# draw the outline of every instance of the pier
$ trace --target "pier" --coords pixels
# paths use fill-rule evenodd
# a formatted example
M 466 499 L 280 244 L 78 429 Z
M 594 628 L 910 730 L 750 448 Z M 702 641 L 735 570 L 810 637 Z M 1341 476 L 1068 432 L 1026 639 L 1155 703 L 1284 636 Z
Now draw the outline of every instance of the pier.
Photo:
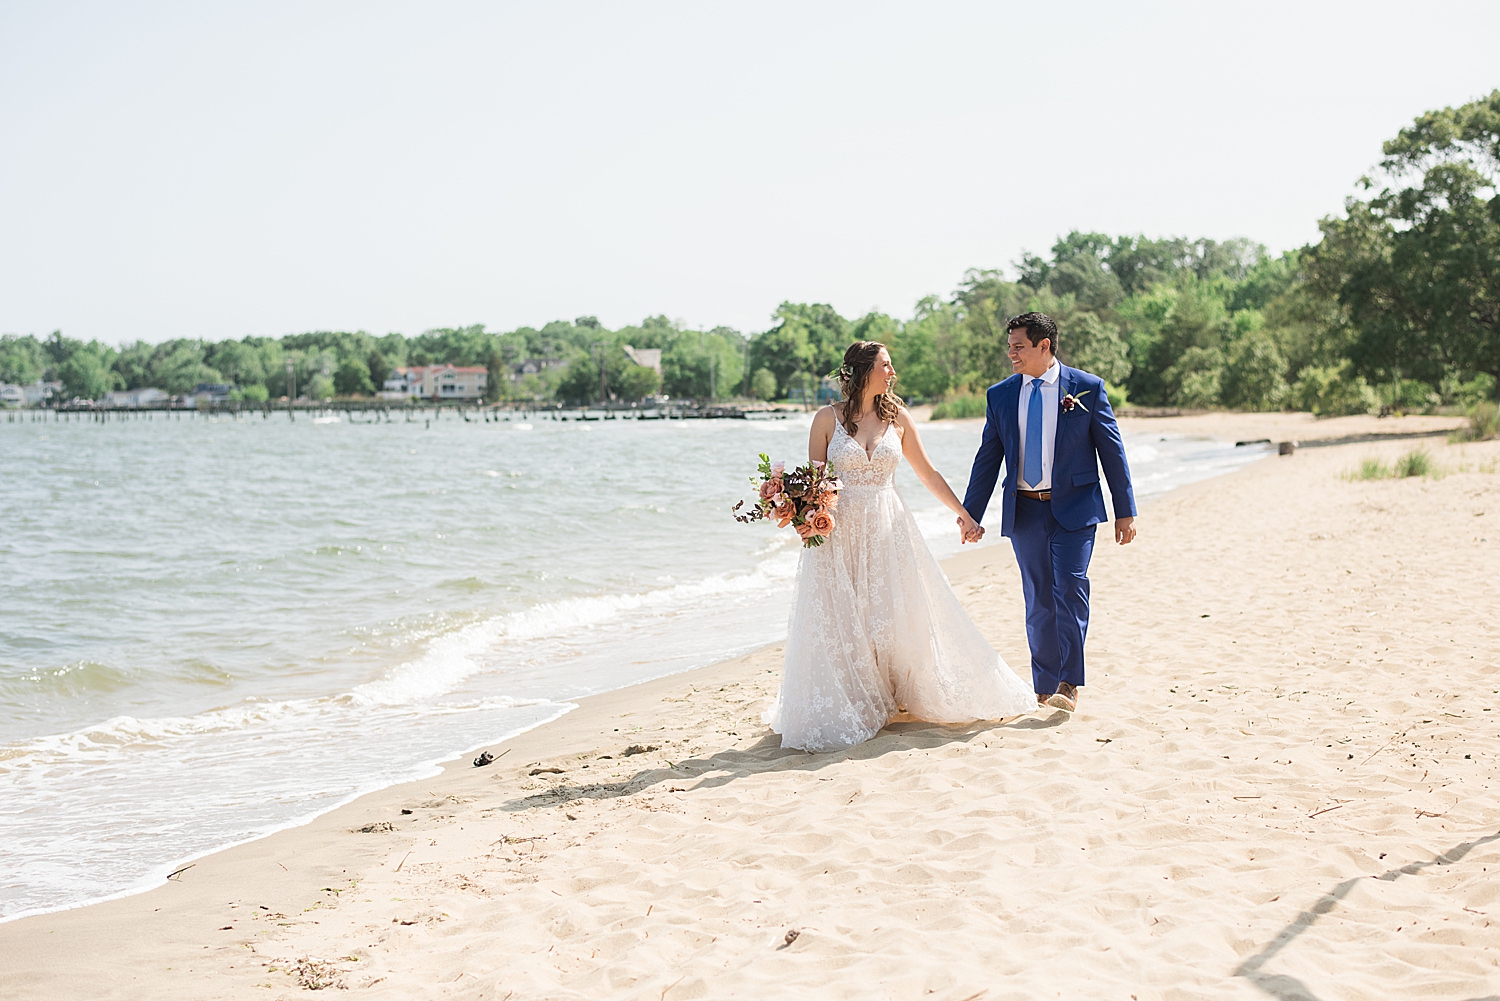
M 245 420 L 259 417 L 267 421 L 280 414 L 293 421 L 334 417 L 349 423 L 425 423 L 446 418 L 471 423 L 505 423 L 542 420 L 563 421 L 750 419 L 783 419 L 802 412 L 801 408 L 761 404 L 717 403 L 689 400 L 653 403 L 570 406 L 558 404 L 437 400 L 392 401 L 351 399 L 319 401 L 221 401 L 186 405 L 169 401 L 135 406 L 115 406 L 85 402 L 67 403 L 41 408 L 17 408 L 3 411 L 5 423 L 102 422 L 137 420 L 176 420 L 202 418 Z

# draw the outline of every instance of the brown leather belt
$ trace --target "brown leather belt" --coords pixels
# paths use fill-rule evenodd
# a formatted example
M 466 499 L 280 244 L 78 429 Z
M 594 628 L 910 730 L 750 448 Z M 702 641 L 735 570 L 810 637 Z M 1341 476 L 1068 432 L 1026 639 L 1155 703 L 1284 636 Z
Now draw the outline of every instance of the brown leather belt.
M 1036 491 L 1017 489 L 1017 495 L 1040 501 L 1050 501 L 1051 495 L 1051 491 Z

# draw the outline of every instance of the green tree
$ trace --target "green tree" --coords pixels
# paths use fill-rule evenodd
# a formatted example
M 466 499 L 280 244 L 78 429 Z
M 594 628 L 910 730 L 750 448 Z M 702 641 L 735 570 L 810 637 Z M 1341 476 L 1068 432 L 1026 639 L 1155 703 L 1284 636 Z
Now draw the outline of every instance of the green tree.
M 768 369 L 762 368 L 755 371 L 751 381 L 751 392 L 756 399 L 768 401 L 777 398 L 778 385 L 776 376 Z
M 971 269 L 965 275 L 954 296 L 954 302 L 961 310 L 970 351 L 969 364 L 978 385 L 985 385 L 1003 380 L 1013 374 L 1007 353 L 1006 321 L 1011 317 L 1026 310 L 1037 295 L 1037 289 L 1031 285 L 1006 281 L 1000 271 Z
M 1065 325 L 1059 325 L 1060 358 L 1070 365 L 1092 373 L 1115 385 L 1123 384 L 1132 371 L 1128 346 L 1122 338 L 1118 325 L 1102 319 L 1092 311 L 1077 311 L 1070 317 L 1064 317 Z
M 1261 411 L 1279 408 L 1286 395 L 1287 387 L 1285 376 L 1287 364 L 1274 338 L 1262 328 L 1257 327 L 1236 339 L 1229 349 L 1221 377 L 1220 401 L 1228 407 Z
M 43 378 L 50 364 L 50 358 L 41 343 L 33 336 L 2 335 L 0 339 L 0 382 L 20 384 L 29 384 Z
M 375 348 L 368 355 L 365 362 L 369 379 L 375 389 L 381 388 L 390 376 L 392 367 L 387 357 L 381 349 Z
M 963 308 L 956 302 L 946 302 L 935 296 L 926 296 L 916 304 L 912 319 L 903 324 L 898 343 L 898 352 L 909 351 L 919 370 L 910 378 L 902 371 L 902 379 L 920 395 L 934 398 L 951 390 L 962 390 L 978 379 L 972 360 L 972 338 Z M 909 334 L 912 339 L 910 347 L 905 340 Z
M 575 349 L 555 391 L 558 399 L 575 403 L 596 403 L 604 399 L 624 401 L 633 401 L 654 393 L 660 384 L 655 370 L 637 365 L 626 356 L 621 345 L 601 338 L 600 347 L 589 353 Z M 602 355 L 608 397 L 601 397 L 600 360 Z
M 407 366 L 408 347 L 406 338 L 399 333 L 392 333 L 375 339 L 377 349 L 385 360 L 390 369 Z M 372 379 L 374 374 L 372 367 Z
M 509 386 L 509 379 L 510 369 L 507 363 L 503 352 L 498 344 L 491 351 L 486 363 L 487 380 L 485 398 L 488 402 L 494 402 L 500 399 Z
M 652 368 L 632 363 L 626 363 L 618 373 L 617 393 L 620 399 L 631 402 L 655 395 L 661 389 L 662 377 Z
M 86 345 L 78 345 L 58 367 L 58 374 L 69 396 L 97 400 L 112 390 L 123 387 L 123 380 L 110 367 L 113 360 L 114 351 L 94 341 Z
M 750 364 L 753 369 L 766 368 L 777 377 L 781 396 L 794 384 L 792 377 L 797 374 L 796 385 L 801 386 L 803 374 L 815 380 L 832 371 L 841 363 L 843 353 L 854 339 L 850 333 L 850 324 L 829 305 L 783 302 L 773 315 L 777 324 L 751 341 L 750 348 Z
M 165 342 L 156 346 L 152 352 L 146 385 L 154 386 L 174 395 L 188 393 L 201 383 L 221 383 L 224 375 L 206 363 L 205 342 L 195 339 L 179 339 Z
M 1372 412 L 1378 404 L 1375 394 L 1363 377 L 1354 374 L 1350 361 L 1345 360 L 1336 365 L 1306 367 L 1291 392 L 1295 405 L 1318 416 L 1345 416 Z
M 1211 406 L 1217 404 L 1218 371 L 1223 365 L 1227 334 L 1233 329 L 1224 298 L 1224 281 L 1204 280 L 1187 273 L 1171 285 L 1157 285 L 1144 294 L 1134 295 L 1122 305 L 1121 313 L 1131 333 L 1132 376 L 1128 384 L 1132 400 L 1152 405 Z
M 928 297 L 918 303 L 918 315 L 908 322 L 898 325 L 883 314 L 870 314 L 855 323 L 855 337 L 859 339 L 880 340 L 886 344 L 898 375 L 897 392 L 909 399 L 933 399 L 943 396 L 951 383 L 951 377 L 941 366 L 937 357 L 936 337 L 939 332 L 938 314 L 930 308 L 935 302 L 935 297 Z M 877 332 L 870 323 L 876 317 L 883 318 L 889 329 L 879 331 L 879 336 L 868 336 Z M 930 306 L 927 312 L 923 313 L 923 304 Z
M 372 395 L 374 391 L 369 368 L 364 361 L 354 357 L 345 357 L 338 364 L 333 376 L 334 391 L 339 395 L 348 396 Z
M 1349 199 L 1344 217 L 1322 220 L 1323 239 L 1306 253 L 1311 280 L 1346 309 L 1354 334 L 1347 351 L 1357 373 L 1379 384 L 1417 379 L 1436 387 L 1452 374 L 1485 373 L 1500 381 L 1500 198 L 1495 195 L 1500 159 L 1500 89 L 1486 97 L 1462 106 L 1426 113 L 1384 145 L 1387 186 L 1368 200 Z M 1366 178 L 1363 189 L 1370 192 L 1375 183 Z
M 744 367 L 744 338 L 737 332 L 725 326 L 706 332 L 674 329 L 668 339 L 658 339 L 658 343 L 663 344 L 661 388 L 671 396 L 704 399 L 734 395 L 743 381 Z M 621 331 L 622 337 L 629 332 Z

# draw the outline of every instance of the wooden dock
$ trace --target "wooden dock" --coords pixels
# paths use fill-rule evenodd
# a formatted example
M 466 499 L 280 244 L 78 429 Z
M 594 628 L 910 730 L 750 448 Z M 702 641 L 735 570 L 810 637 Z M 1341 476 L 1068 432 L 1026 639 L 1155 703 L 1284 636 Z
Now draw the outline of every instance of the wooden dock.
M 138 406 L 117 406 L 80 402 L 41 408 L 3 410 L 5 423 L 74 422 L 107 422 L 127 420 L 176 420 L 206 418 L 241 420 L 259 417 L 267 421 L 280 414 L 293 421 L 335 417 L 350 423 L 425 423 L 445 419 L 474 423 L 507 423 L 543 420 L 562 421 L 738 419 L 783 419 L 802 412 L 800 408 L 750 404 L 727 404 L 688 400 L 659 404 L 615 404 L 585 407 L 528 403 L 482 403 L 471 401 L 393 401 L 352 399 L 320 401 L 225 401 L 200 403 L 190 406 L 168 401 Z

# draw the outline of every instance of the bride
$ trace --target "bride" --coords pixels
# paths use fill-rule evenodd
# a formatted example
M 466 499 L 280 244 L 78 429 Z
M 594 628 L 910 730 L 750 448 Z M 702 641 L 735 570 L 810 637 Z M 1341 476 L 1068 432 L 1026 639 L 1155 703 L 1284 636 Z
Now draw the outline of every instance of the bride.
M 782 737 L 782 747 L 818 751 L 846 748 L 868 740 L 901 711 L 927 721 L 954 723 L 1024 714 L 1037 708 L 1031 688 L 1009 669 L 963 610 L 894 485 L 894 473 L 903 454 L 925 487 L 959 516 L 962 535 L 971 539 L 977 526 L 928 459 L 913 421 L 891 388 L 897 377 L 886 348 L 880 342 L 862 341 L 849 346 L 838 373 L 844 401 L 820 410 L 812 421 L 809 458 L 829 463 L 842 481 L 836 527 L 823 545 L 802 551 L 780 692 L 763 720 Z

